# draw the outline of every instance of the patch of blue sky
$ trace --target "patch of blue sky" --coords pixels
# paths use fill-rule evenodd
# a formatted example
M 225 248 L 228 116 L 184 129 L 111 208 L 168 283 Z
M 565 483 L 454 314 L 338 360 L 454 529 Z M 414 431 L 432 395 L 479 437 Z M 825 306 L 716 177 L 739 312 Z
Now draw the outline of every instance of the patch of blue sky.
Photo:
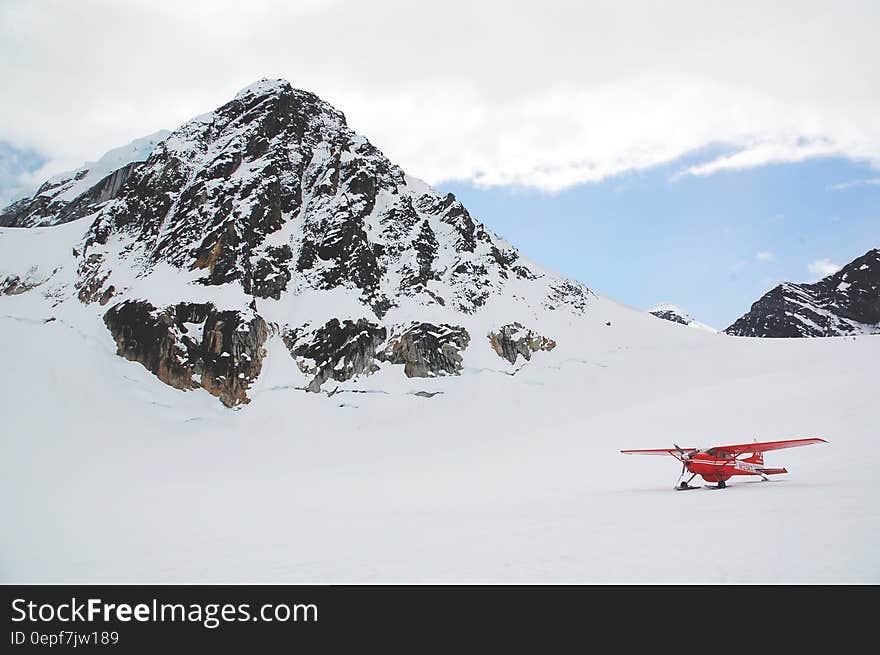
M 47 161 L 45 157 L 35 150 L 17 147 L 8 142 L 0 140 L 0 208 L 4 207 L 11 202 L 25 196 L 35 189 L 28 175 L 40 169 Z
M 605 295 L 641 310 L 660 302 L 673 302 L 702 322 L 723 329 L 748 310 L 753 301 L 782 281 L 810 282 L 816 278 L 809 265 L 824 259 L 842 265 L 880 244 L 880 184 L 873 183 L 880 173 L 866 164 L 838 158 L 817 159 L 739 170 L 721 171 L 708 176 L 677 175 L 687 167 L 726 154 L 726 149 L 712 146 L 669 164 L 579 186 L 552 195 L 528 189 L 480 188 L 468 183 L 437 184 L 441 190 L 454 192 L 473 215 L 539 263 L 581 281 Z

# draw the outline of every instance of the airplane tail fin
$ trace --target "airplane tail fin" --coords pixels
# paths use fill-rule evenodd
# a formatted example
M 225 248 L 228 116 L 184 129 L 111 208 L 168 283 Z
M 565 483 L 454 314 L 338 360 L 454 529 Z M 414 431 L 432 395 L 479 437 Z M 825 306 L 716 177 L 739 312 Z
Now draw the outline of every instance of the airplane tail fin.
M 781 467 L 779 468 L 764 468 L 764 458 L 762 452 L 755 452 L 743 460 L 742 461 L 756 466 L 759 473 L 766 475 L 771 475 L 788 473 L 787 469 Z

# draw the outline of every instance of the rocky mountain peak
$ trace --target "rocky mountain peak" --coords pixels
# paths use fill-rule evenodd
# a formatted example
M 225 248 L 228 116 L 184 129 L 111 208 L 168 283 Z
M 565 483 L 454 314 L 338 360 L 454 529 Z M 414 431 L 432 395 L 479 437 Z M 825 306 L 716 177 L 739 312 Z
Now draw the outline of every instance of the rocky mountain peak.
M 842 267 L 839 271 L 811 284 L 783 283 L 774 288 L 753 304 L 751 310 L 725 330 L 728 334 L 740 336 L 779 337 L 814 337 L 880 333 L 880 250 L 873 249 Z
M 551 337 L 516 319 L 529 315 L 538 324 L 547 312 L 583 313 L 592 292 L 579 284 L 558 277 L 522 259 L 517 250 L 473 218 L 453 194 L 439 194 L 423 182 L 404 173 L 366 139 L 350 130 L 342 113 L 313 94 L 293 88 L 287 81 L 263 79 L 242 90 L 229 102 L 180 126 L 155 146 L 146 160 L 127 170 L 101 205 L 93 206 L 85 236 L 76 247 L 76 296 L 82 303 L 106 307 L 104 321 L 123 356 L 143 364 L 168 384 L 183 389 L 203 387 L 228 404 L 247 402 L 246 388 L 259 374 L 265 340 L 279 336 L 308 380 L 302 387 L 316 392 L 326 380 L 344 381 L 399 363 L 407 376 L 457 375 L 466 363 L 465 348 L 490 348 L 489 331 L 515 323 L 529 345 L 517 346 L 525 358 L 552 343 Z M 494 300 L 516 314 L 500 317 L 497 325 L 486 325 L 479 312 Z M 509 360 L 513 350 L 506 348 L 498 356 Z

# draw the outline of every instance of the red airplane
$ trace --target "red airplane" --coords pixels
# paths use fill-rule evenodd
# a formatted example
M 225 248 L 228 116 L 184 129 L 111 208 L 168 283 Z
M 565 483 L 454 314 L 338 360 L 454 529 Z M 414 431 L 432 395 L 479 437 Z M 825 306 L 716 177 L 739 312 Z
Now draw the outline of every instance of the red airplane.
M 801 439 L 752 443 L 713 447 L 704 449 L 682 448 L 675 444 L 673 449 L 620 450 L 624 454 L 670 455 L 682 462 L 682 469 L 675 490 L 699 489 L 699 486 L 691 486 L 690 483 L 696 475 L 700 475 L 706 482 L 716 482 L 717 486 L 708 488 L 721 489 L 726 488 L 726 481 L 736 475 L 757 475 L 766 481 L 768 475 L 787 473 L 786 468 L 768 468 L 764 466 L 763 452 L 827 442 L 820 438 Z M 686 471 L 693 474 L 686 482 L 682 480 Z M 746 453 L 751 456 L 743 458 Z

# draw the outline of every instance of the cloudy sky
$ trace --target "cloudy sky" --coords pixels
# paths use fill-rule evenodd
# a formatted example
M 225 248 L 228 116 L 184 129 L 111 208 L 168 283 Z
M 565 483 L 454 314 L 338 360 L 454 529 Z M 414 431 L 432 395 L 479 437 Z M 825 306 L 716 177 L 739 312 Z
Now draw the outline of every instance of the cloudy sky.
M 408 171 L 443 189 L 454 190 L 478 217 L 533 257 L 635 307 L 665 301 L 679 303 L 702 320 L 725 327 L 778 279 L 810 280 L 880 244 L 880 2 L 555 2 L 368 2 L 311 0 L 287 2 L 69 2 L 0 0 L 0 65 L 5 101 L 0 104 L 0 201 L 7 200 L 53 173 L 96 159 L 107 150 L 217 107 L 259 77 L 282 77 L 343 109 L 350 123 Z M 713 282 L 698 288 L 687 281 L 696 277 Z

